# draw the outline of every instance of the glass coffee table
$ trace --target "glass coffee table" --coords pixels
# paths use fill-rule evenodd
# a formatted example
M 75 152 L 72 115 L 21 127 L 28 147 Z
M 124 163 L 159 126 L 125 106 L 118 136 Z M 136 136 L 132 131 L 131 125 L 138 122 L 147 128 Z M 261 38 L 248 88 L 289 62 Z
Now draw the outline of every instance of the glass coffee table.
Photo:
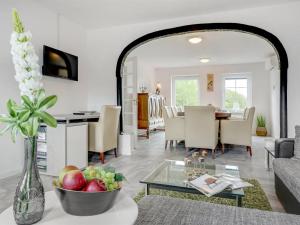
M 202 193 L 189 185 L 187 181 L 187 174 L 195 167 L 191 166 L 186 166 L 184 161 L 166 160 L 159 165 L 156 169 L 143 179 L 139 182 L 145 184 L 146 184 L 145 192 L 146 196 L 150 194 L 150 188 L 154 188 L 159 189 L 189 193 L 198 194 L 202 194 Z M 224 173 L 235 176 L 235 177 L 239 177 L 239 169 L 237 166 L 221 165 L 205 165 L 205 169 L 209 175 L 214 175 Z M 236 200 L 236 205 L 241 208 L 242 204 L 242 199 L 245 195 L 243 189 L 239 189 L 233 190 L 226 189 L 218 194 L 213 196 L 224 198 L 232 199 Z

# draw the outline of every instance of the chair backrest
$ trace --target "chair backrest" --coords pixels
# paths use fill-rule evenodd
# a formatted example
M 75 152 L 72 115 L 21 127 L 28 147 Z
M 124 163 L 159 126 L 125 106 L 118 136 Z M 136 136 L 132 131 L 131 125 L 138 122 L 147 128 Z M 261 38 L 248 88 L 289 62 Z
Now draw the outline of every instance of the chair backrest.
M 249 112 L 249 108 L 246 107 L 243 114 L 243 119 L 246 120 L 248 116 Z
M 213 148 L 216 132 L 215 109 L 215 108 L 211 106 L 185 106 L 184 110 L 185 112 L 185 141 L 186 147 L 211 148 Z
M 120 106 L 104 105 L 106 106 L 102 106 L 101 111 L 99 122 L 100 124 L 101 122 L 101 131 L 102 137 L 98 137 L 102 140 L 104 150 L 110 149 L 110 147 L 115 146 L 115 143 L 117 143 L 118 133 L 119 121 L 121 108 Z
M 173 113 L 171 107 L 169 106 L 165 106 L 162 108 L 163 110 L 162 114 L 163 112 L 163 117 L 165 121 L 168 119 L 173 117 Z
M 177 115 L 177 110 L 176 106 L 171 106 L 172 114 L 173 112 L 173 117 L 176 117 Z
M 244 117 L 244 121 L 245 119 L 249 124 L 251 131 L 252 129 L 253 122 L 255 111 L 255 107 L 254 107 L 247 108 L 247 111 Z

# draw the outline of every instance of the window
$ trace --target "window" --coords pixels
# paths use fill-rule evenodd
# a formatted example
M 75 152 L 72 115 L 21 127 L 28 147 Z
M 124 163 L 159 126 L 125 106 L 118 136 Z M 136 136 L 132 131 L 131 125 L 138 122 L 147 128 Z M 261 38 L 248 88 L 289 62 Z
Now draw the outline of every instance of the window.
M 173 92 L 173 96 L 172 100 L 173 105 L 180 106 L 190 106 L 199 105 L 199 93 L 200 95 L 199 88 L 199 81 L 197 76 L 177 76 L 173 78 L 173 86 L 172 84 Z
M 249 90 L 249 83 L 248 78 L 225 78 L 225 87 L 224 100 L 223 104 L 225 109 L 231 112 L 235 113 L 239 113 L 243 112 L 246 107 L 250 104 L 249 99 L 250 99 Z

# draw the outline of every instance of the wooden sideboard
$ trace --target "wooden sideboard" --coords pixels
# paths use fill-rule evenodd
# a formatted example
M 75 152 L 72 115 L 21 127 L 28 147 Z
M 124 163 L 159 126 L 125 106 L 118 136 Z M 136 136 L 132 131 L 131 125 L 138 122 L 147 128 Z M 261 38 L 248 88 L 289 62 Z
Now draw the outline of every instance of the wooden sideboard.
M 161 96 L 161 95 L 145 93 L 138 93 L 138 99 L 137 97 L 138 105 L 138 129 L 142 129 L 146 130 L 146 137 L 149 138 L 150 130 L 152 130 L 163 127 L 164 126 L 164 122 L 162 114 L 162 108 L 165 104 L 165 97 Z

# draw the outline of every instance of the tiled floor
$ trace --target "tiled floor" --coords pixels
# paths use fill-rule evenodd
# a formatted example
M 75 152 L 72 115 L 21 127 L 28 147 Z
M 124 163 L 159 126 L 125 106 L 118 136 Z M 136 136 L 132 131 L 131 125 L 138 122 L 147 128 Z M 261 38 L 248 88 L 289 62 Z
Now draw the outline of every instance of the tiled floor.
M 184 148 L 181 144 L 175 148 L 164 149 L 164 132 L 158 132 L 151 134 L 150 139 L 141 138 L 138 143 L 137 149 L 133 152 L 132 156 L 121 156 L 117 158 L 109 157 L 107 163 L 117 168 L 117 170 L 123 172 L 129 182 L 124 184 L 124 190 L 128 192 L 133 198 L 144 186 L 138 182 L 141 179 L 154 169 L 163 159 L 175 159 L 182 160 L 186 153 Z M 264 138 L 253 137 L 253 157 L 251 158 L 244 148 L 238 147 L 228 147 L 223 155 L 219 152 L 214 162 L 221 164 L 226 164 L 237 165 L 240 167 L 241 177 L 248 178 L 255 178 L 260 182 L 269 200 L 274 211 L 283 211 L 282 207 L 276 196 L 274 189 L 274 178 L 273 171 L 267 171 L 265 168 Z M 15 176 L 1 180 L 0 181 L 0 212 L 12 204 L 14 192 L 19 176 Z M 42 176 L 42 178 L 46 191 L 52 190 L 52 177 Z M 209 157 L 207 160 L 208 163 L 214 161 Z

